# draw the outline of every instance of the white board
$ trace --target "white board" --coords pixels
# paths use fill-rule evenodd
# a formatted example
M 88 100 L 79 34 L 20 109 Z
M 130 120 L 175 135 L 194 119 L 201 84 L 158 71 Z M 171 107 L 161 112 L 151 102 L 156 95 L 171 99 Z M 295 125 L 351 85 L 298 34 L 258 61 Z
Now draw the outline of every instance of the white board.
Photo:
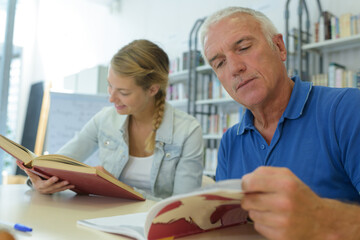
M 107 95 L 98 95 L 76 94 L 70 93 L 50 92 L 50 106 L 47 127 L 45 144 L 44 149 L 44 153 L 54 154 L 66 143 L 72 138 L 73 138 L 76 132 L 80 131 L 85 124 L 98 112 L 105 106 L 110 106 Z M 90 165 L 98 165 L 98 155 L 96 151 L 92 156 L 88 158 L 85 162 Z

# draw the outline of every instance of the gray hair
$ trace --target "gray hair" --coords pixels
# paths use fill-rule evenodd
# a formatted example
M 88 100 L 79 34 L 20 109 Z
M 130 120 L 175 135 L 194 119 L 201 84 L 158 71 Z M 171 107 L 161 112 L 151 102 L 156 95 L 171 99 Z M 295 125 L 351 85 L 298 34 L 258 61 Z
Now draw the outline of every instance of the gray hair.
M 202 53 L 205 59 L 204 50 L 204 44 L 205 38 L 208 33 L 210 26 L 220 21 L 225 18 L 235 14 L 242 13 L 248 14 L 255 18 L 259 22 L 261 26 L 262 31 L 267 41 L 272 48 L 276 48 L 272 40 L 273 36 L 275 36 L 278 32 L 275 26 L 267 16 L 260 12 L 249 8 L 237 7 L 229 7 L 218 11 L 207 17 L 200 29 L 200 37 L 202 48 Z

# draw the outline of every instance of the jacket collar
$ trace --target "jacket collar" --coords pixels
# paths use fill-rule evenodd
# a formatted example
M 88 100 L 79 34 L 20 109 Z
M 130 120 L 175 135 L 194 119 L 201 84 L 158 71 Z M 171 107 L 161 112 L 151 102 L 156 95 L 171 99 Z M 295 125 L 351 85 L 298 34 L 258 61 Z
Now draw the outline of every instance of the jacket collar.
M 163 142 L 167 144 L 173 143 L 172 142 L 173 137 L 174 119 L 174 109 L 170 104 L 166 102 L 165 106 L 165 110 L 162 122 L 160 126 L 156 132 L 156 135 L 155 140 L 158 142 Z M 124 134 L 128 135 L 128 131 L 129 115 L 126 115 L 126 117 L 124 117 L 120 123 L 120 129 L 119 127 L 120 132 L 124 135 Z
M 156 141 L 163 142 L 167 144 L 173 143 L 172 142 L 173 137 L 174 121 L 174 109 L 170 104 L 166 102 L 164 115 L 163 120 L 161 124 L 156 133 Z

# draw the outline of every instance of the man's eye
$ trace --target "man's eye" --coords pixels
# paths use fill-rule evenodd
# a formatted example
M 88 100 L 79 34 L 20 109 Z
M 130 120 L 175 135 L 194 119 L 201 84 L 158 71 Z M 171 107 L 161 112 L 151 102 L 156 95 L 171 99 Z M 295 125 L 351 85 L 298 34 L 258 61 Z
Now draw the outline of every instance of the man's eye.
M 224 60 L 220 61 L 216 64 L 216 69 L 217 69 L 223 66 L 224 62 Z
M 238 52 L 239 51 L 244 51 L 250 48 L 250 46 L 246 47 L 239 48 Z

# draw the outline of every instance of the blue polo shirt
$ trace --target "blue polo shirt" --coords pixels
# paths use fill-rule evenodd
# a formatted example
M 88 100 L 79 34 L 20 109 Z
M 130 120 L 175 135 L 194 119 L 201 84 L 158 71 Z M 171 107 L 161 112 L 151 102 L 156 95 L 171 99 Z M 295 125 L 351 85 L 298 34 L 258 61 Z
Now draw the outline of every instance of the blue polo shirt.
M 352 88 L 333 88 L 314 86 L 310 83 L 301 81 L 298 77 L 294 77 L 295 84 L 287 107 L 279 121 L 271 143 L 268 145 L 265 140 L 254 126 L 252 113 L 247 109 L 241 122 L 235 125 L 224 134 L 220 144 L 218 155 L 218 165 L 216 173 L 216 180 L 239 178 L 261 166 L 274 166 L 287 167 L 316 193 L 322 197 L 331 198 L 340 200 L 360 202 L 360 90 Z

